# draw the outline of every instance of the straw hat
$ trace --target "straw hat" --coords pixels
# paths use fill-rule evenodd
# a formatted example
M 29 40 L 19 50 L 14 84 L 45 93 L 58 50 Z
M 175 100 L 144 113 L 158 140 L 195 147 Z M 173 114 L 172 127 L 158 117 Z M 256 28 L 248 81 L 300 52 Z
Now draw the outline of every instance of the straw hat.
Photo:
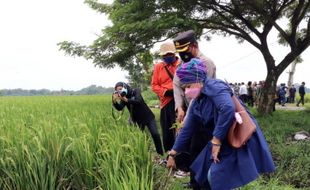
M 176 51 L 175 47 L 173 42 L 169 41 L 162 43 L 160 47 L 160 51 L 159 55 L 161 56 L 165 55 L 169 53 L 175 53 Z

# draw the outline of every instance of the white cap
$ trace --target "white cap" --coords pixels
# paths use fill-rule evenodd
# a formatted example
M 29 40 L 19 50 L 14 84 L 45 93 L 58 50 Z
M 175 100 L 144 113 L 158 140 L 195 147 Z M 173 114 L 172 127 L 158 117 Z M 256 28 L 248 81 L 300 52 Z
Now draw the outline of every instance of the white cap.
M 160 47 L 160 51 L 159 55 L 163 56 L 164 55 L 168 54 L 169 53 L 175 53 L 176 51 L 174 43 L 172 41 L 168 41 L 163 43 L 162 43 Z

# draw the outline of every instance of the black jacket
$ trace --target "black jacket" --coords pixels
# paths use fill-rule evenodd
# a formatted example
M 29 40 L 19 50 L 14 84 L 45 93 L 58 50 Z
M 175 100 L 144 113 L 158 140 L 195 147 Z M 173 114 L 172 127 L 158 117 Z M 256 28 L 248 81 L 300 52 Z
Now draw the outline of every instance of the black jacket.
M 121 101 L 120 103 L 113 103 L 113 105 L 116 109 L 120 111 L 121 110 L 126 106 L 130 114 L 132 121 L 138 124 L 139 125 L 145 125 L 152 120 L 156 118 L 155 117 L 153 113 L 144 101 L 144 100 L 139 89 L 130 89 L 130 90 L 126 96 L 126 97 L 128 100 L 128 102 Z
M 299 94 L 301 95 L 305 95 L 305 89 L 304 85 L 301 85 L 299 88 Z

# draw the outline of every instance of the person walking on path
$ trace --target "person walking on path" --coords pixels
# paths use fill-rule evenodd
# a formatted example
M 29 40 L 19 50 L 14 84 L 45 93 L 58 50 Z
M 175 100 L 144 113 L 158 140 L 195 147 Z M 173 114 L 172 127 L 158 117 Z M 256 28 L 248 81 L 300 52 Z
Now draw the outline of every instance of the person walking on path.
M 190 107 L 188 111 L 184 126 L 176 140 L 175 144 L 169 153 L 169 157 L 167 165 L 168 168 L 175 167 L 175 162 L 174 157 L 185 149 L 191 138 L 199 126 L 206 128 L 205 132 L 208 137 L 208 143 L 200 153 L 190 167 L 194 174 L 195 180 L 199 184 L 200 188 L 216 190 L 232 189 L 240 187 L 258 178 L 260 173 L 274 172 L 275 167 L 268 145 L 261 130 L 254 117 L 247 111 L 253 121 L 256 125 L 256 131 L 247 142 L 247 144 L 239 148 L 234 148 L 229 145 L 227 139 L 227 134 L 235 118 L 235 107 L 231 97 L 233 94 L 231 89 L 226 82 L 220 80 L 207 78 L 205 74 L 205 66 L 200 59 L 193 59 L 189 62 L 183 64 L 177 69 L 176 74 L 179 78 L 181 83 L 185 88 L 185 95 L 193 99 Z
M 259 81 L 258 86 L 257 84 L 256 95 L 255 104 L 257 108 L 258 106 L 258 105 L 262 97 L 262 90 L 264 87 L 264 81 Z
M 239 98 L 244 102 L 242 103 L 246 103 L 248 99 L 248 93 L 246 85 L 245 86 L 244 82 L 242 82 L 240 87 L 239 90 Z
M 239 96 L 240 83 L 236 83 L 238 82 L 234 83 L 234 93 L 238 98 Z
M 115 84 L 115 91 L 112 96 L 112 102 L 114 107 L 118 110 L 123 110 L 125 106 L 126 106 L 130 114 L 130 118 L 134 124 L 137 124 L 139 128 L 143 131 L 146 125 L 152 137 L 153 141 L 155 145 L 156 151 L 158 154 L 163 155 L 164 151 L 163 153 L 162 145 L 159 133 L 157 129 L 157 127 L 154 114 L 153 113 L 144 101 L 144 100 L 139 89 L 136 89 L 132 88 L 127 84 L 123 82 L 119 82 Z
M 295 87 L 294 86 L 293 84 L 289 89 L 289 101 L 287 102 L 292 103 L 296 102 L 295 101 L 295 99 L 296 91 L 297 91 Z
M 298 107 L 300 103 L 304 106 L 304 102 L 305 90 L 305 82 L 302 82 L 301 86 L 299 88 L 299 92 L 300 98 L 296 106 Z
M 248 106 L 253 107 L 254 105 L 254 89 L 252 83 L 252 81 L 249 81 L 247 85 L 247 100 Z
M 281 83 L 280 85 L 279 92 L 280 104 L 283 106 L 285 106 L 286 100 L 286 92 L 287 88 L 285 84 L 286 83 Z
M 175 112 L 175 103 L 173 95 L 173 78 L 178 65 L 180 64 L 180 60 L 175 54 L 176 51 L 173 42 L 168 41 L 161 44 L 160 49 L 160 55 L 163 61 L 158 62 L 155 66 L 153 72 L 151 84 L 152 89 L 158 96 L 160 100 L 160 122 L 162 131 L 163 143 L 164 148 L 165 152 L 169 151 L 172 147 L 174 143 L 175 139 L 175 129 L 172 129 L 172 126 L 175 122 L 176 115 Z

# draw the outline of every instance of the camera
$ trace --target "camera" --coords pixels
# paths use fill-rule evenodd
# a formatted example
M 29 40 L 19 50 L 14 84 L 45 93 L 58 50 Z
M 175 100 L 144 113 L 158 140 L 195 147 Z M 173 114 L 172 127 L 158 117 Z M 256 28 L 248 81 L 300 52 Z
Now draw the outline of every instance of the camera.
M 118 90 L 120 91 L 114 91 L 114 94 L 118 94 L 122 97 L 125 97 L 127 93 L 125 92 L 127 91 L 122 90 Z

